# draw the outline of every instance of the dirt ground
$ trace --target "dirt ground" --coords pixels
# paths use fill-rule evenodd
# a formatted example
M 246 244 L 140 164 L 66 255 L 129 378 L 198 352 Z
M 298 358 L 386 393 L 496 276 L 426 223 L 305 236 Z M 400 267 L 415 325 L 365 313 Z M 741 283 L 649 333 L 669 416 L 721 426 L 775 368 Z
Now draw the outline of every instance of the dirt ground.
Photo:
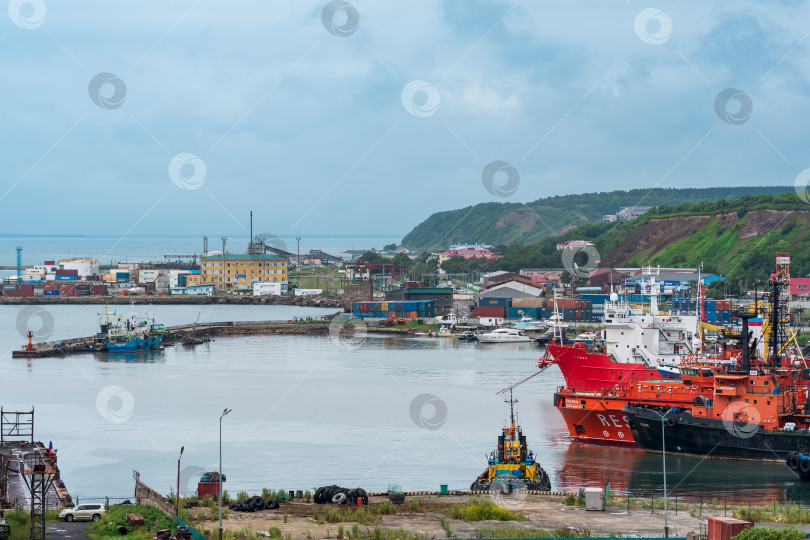
M 624 508 L 609 508 L 605 511 L 587 511 L 581 507 L 564 506 L 562 496 L 530 496 L 523 500 L 503 501 L 501 505 L 508 509 L 523 513 L 529 520 L 512 522 L 490 521 L 468 522 L 449 518 L 447 513 L 452 504 L 471 500 L 466 496 L 409 496 L 406 500 L 402 513 L 383 516 L 381 524 L 357 524 L 362 532 L 373 531 L 375 527 L 389 529 L 403 529 L 412 533 L 427 533 L 429 537 L 444 538 L 447 534 L 438 519 L 442 516 L 450 526 L 457 537 L 476 537 L 475 530 L 479 528 L 493 528 L 516 527 L 551 531 L 558 528 L 573 528 L 581 532 L 587 529 L 591 536 L 607 536 L 611 533 L 634 534 L 641 536 L 663 536 L 664 526 L 664 512 L 657 509 L 654 514 L 649 510 L 632 509 L 629 513 Z M 307 538 L 308 532 L 311 538 L 336 538 L 339 523 L 318 524 L 312 517 L 315 509 L 323 509 L 315 503 L 296 502 L 282 504 L 280 509 L 249 513 L 229 511 L 227 518 L 223 520 L 223 528 L 234 531 L 247 528 L 257 532 L 276 527 L 285 535 L 290 534 L 292 538 Z M 690 531 L 699 532 L 701 523 L 706 524 L 707 515 L 692 517 L 689 512 L 679 511 L 677 517 L 671 509 L 668 516 L 670 536 L 685 536 Z M 418 499 L 427 512 L 416 513 L 407 511 L 407 506 L 413 499 Z M 368 508 L 372 509 L 386 501 L 386 497 L 370 497 Z M 204 527 L 210 530 L 218 527 L 216 522 L 206 521 Z M 346 530 L 351 529 L 354 523 L 348 522 L 343 524 Z M 288 517 L 286 524 L 282 517 L 286 513 Z

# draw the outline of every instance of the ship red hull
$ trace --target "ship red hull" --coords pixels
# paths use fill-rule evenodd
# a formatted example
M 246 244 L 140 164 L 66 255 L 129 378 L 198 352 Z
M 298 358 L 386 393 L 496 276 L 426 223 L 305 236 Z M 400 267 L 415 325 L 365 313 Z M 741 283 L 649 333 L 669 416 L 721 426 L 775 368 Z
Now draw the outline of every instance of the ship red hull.
M 627 402 L 624 398 L 596 397 L 585 397 L 574 394 L 557 394 L 555 396 L 555 406 L 561 414 L 572 438 L 583 442 L 612 445 L 631 446 L 637 446 L 633 438 L 631 431 L 624 414 L 621 410 Z
M 630 363 L 619 363 L 614 361 L 606 354 L 593 352 L 581 347 L 552 344 L 548 344 L 547 349 L 553 359 L 553 363 L 559 366 L 568 388 L 574 390 L 608 390 L 620 383 L 625 383 L 659 378 L 660 374 L 656 369 L 647 367 L 642 364 Z

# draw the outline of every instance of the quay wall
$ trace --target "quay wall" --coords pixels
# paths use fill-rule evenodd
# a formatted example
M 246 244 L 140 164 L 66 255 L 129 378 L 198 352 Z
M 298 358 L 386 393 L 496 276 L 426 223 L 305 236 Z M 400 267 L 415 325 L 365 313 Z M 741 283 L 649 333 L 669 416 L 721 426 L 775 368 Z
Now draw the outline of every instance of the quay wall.
M 204 296 L 186 295 L 117 295 L 115 296 L 83 296 L 69 297 L 65 296 L 19 297 L 0 296 L 0 305 L 87 304 L 115 305 L 144 304 L 160 305 L 185 304 L 195 305 L 200 304 L 245 304 L 286 305 L 308 307 L 331 307 L 340 308 L 345 304 L 342 297 L 317 296 L 274 296 L 270 295 L 256 296 L 243 296 L 221 295 Z

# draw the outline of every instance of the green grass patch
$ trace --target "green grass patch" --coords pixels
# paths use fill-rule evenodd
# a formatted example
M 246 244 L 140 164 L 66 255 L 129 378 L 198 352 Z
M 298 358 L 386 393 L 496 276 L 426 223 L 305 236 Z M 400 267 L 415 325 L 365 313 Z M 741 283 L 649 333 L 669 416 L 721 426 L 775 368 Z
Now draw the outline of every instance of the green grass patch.
M 456 504 L 450 507 L 449 512 L 451 518 L 467 521 L 495 520 L 502 521 L 526 521 L 528 518 L 517 512 L 508 510 L 496 504 L 492 501 L 488 499 L 481 499 L 468 504 Z
M 477 528 L 475 532 L 477 538 L 574 538 L 582 536 L 579 532 L 573 530 L 560 528 L 550 531 L 529 528 L 509 527 L 499 527 L 495 528 Z
M 744 531 L 734 537 L 734 540 L 791 540 L 800 539 L 805 537 L 805 533 L 797 530 L 793 527 L 785 529 L 759 528 L 751 528 Z
M 88 528 L 88 535 L 98 540 L 111 538 L 138 539 L 149 540 L 153 538 L 155 531 L 163 529 L 175 529 L 173 519 L 168 516 L 161 511 L 153 507 L 136 505 L 137 506 L 110 506 L 101 520 L 90 524 Z M 135 513 L 142 515 L 144 519 L 144 526 L 132 528 L 125 519 L 126 514 Z M 130 533 L 122 537 L 118 532 L 118 525 L 124 526 Z
M 806 508 L 794 503 L 790 503 L 782 505 L 776 504 L 772 506 L 759 506 L 748 508 L 747 506 L 735 507 L 733 510 L 733 516 L 738 519 L 757 522 L 770 522 L 792 524 L 805 524 L 810 523 L 810 509 Z

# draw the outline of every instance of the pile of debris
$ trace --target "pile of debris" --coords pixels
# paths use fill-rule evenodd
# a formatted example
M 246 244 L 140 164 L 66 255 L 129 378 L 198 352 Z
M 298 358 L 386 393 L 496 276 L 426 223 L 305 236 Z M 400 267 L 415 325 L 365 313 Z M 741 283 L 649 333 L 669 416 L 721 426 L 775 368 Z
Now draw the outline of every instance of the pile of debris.
M 264 510 L 271 510 L 278 509 L 280 505 L 277 500 L 265 500 L 260 496 L 257 495 L 242 502 L 237 502 L 229 506 L 231 510 L 243 512 L 254 512 Z
M 359 504 L 368 505 L 368 494 L 364 489 L 360 488 L 349 489 L 335 485 L 318 488 L 314 494 L 313 501 L 317 504 Z

